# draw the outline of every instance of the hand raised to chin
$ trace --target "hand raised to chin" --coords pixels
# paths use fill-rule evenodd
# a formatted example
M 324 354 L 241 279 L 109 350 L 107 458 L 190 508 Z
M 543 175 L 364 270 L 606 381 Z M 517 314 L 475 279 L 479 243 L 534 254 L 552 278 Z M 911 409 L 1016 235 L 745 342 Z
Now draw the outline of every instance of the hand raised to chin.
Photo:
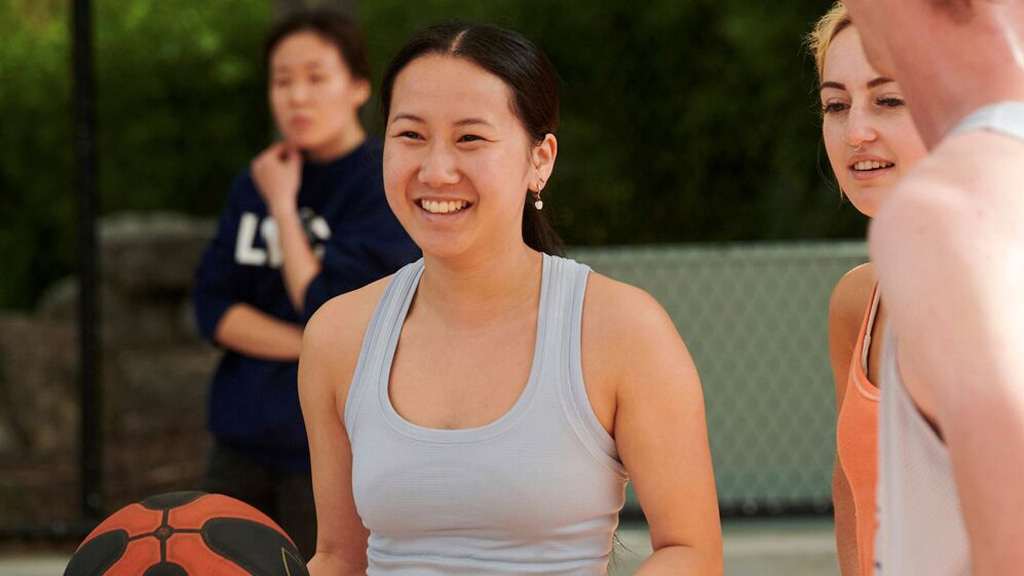
M 296 202 L 301 182 L 302 157 L 298 148 L 285 142 L 276 142 L 259 154 L 252 162 L 250 172 L 253 181 L 271 212 L 297 209 Z

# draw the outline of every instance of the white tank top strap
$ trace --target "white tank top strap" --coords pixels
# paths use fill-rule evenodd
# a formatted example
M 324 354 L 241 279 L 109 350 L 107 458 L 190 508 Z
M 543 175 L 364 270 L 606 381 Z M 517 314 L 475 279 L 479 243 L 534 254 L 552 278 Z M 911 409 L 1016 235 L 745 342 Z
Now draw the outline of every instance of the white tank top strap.
M 395 273 L 383 292 L 364 336 L 362 346 L 352 378 L 346 401 L 344 413 L 344 422 L 350 440 L 355 432 L 354 425 L 362 403 L 373 387 L 371 383 L 379 382 L 385 359 L 389 354 L 387 347 L 389 339 L 383 336 L 397 328 L 401 329 L 399 318 L 403 318 L 410 304 L 425 266 L 422 258 L 403 267 Z
M 951 135 L 979 129 L 987 130 L 1003 134 L 1024 142 L 1024 102 L 1018 101 L 1007 101 L 985 106 L 974 111 L 964 118 L 950 133 Z
M 562 401 L 568 417 L 584 445 L 598 460 L 603 462 L 618 474 L 625 476 L 625 470 L 619 461 L 614 440 L 603 427 L 593 410 L 585 385 L 582 368 L 582 324 L 585 295 L 591 270 L 588 266 L 564 259 L 564 266 L 572 266 L 572 272 L 565 275 L 571 286 L 564 293 L 565 302 L 563 308 L 569 316 L 568 321 L 562 323 L 563 329 L 568 331 L 567 337 L 561 339 L 563 347 L 562 356 L 562 365 L 565 372 L 560 381 L 569 384 L 562 387 Z

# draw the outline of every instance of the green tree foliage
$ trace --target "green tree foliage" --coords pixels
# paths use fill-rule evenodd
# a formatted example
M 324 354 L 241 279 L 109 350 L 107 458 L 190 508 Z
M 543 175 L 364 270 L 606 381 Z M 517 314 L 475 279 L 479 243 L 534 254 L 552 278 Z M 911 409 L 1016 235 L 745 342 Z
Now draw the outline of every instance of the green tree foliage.
M 202 214 L 216 213 L 222 205 L 228 179 L 268 137 L 261 44 L 270 16 L 269 3 L 238 0 L 213 0 L 203 3 L 185 0 L 95 0 L 94 5 L 97 117 L 98 189 L 101 211 L 170 209 Z M 0 248 L 7 262 L 0 268 L 0 308 L 29 307 L 48 284 L 75 269 L 75 211 L 71 45 L 71 2 L 64 0 L 1 0 L 0 5 L 0 107 L 5 113 L 0 137 Z
M 0 305 L 7 307 L 31 304 L 33 292 L 41 287 L 34 279 L 52 279 L 70 266 L 72 251 L 67 249 L 73 242 L 72 151 L 71 89 L 67 63 L 59 55 L 66 54 L 71 46 L 64 21 L 53 16 L 67 16 L 67 10 L 60 1 L 8 0 L 0 3 L 0 107 L 4 117 L 0 126 L 0 254 L 4 255 L 0 269 Z
M 644 3 L 579 0 L 367 0 L 358 6 L 378 78 L 390 56 L 416 31 L 435 21 L 457 18 L 492 22 L 522 31 L 547 52 L 561 75 L 563 91 L 559 161 L 545 201 L 562 233 L 571 244 L 618 244 L 854 237 L 863 234 L 863 219 L 841 204 L 820 145 L 813 65 L 800 43 L 811 22 L 829 6 L 827 0 L 782 0 L 768 4 L 743 0 L 650 0 Z M 271 17 L 271 3 L 233 0 L 95 0 L 101 211 L 168 209 L 214 215 L 222 205 L 228 181 L 271 137 L 261 42 Z M 0 0 L 0 105 L 6 114 L 0 142 L 0 247 L 8 259 L 0 278 L 0 307 L 29 306 L 44 286 L 73 266 L 74 216 L 69 8 L 67 0 Z M 381 125 L 370 109 L 371 129 Z

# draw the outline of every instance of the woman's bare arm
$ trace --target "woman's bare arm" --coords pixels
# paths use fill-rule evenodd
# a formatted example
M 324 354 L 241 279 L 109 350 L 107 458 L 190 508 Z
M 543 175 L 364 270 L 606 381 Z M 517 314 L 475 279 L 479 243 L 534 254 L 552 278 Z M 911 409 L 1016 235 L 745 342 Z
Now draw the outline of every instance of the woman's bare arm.
M 633 486 L 647 519 L 654 553 L 644 563 L 636 575 L 720 575 L 722 571 L 722 547 L 720 521 L 700 381 L 689 353 L 667 314 L 655 300 L 641 290 L 592 274 L 585 307 L 583 352 L 599 359 L 606 368 L 588 373 L 585 368 L 593 363 L 584 358 L 585 376 L 612 380 L 615 392 L 614 436 L 619 455 L 631 477 Z
M 296 361 L 299 357 L 302 344 L 302 327 L 279 319 L 246 304 L 234 304 L 224 314 L 217 325 L 215 336 L 217 343 L 224 347 L 249 356 L 273 360 Z
M 337 576 L 364 575 L 367 566 L 366 549 L 369 533 L 358 515 L 352 491 L 352 451 L 343 419 L 346 400 L 365 331 L 385 281 L 380 281 L 365 288 L 333 299 L 320 308 L 306 326 L 299 368 L 299 393 L 309 441 L 318 530 L 316 553 L 308 564 L 310 576 Z

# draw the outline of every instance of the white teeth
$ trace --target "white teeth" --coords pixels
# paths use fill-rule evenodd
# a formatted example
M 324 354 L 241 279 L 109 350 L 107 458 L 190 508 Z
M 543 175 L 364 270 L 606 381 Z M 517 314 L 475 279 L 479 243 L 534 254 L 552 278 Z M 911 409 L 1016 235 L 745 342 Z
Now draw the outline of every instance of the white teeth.
M 866 171 L 892 167 L 894 164 L 889 162 L 869 161 L 862 161 L 854 164 L 853 168 L 857 171 Z
M 465 208 L 469 204 L 464 201 L 444 201 L 440 202 L 431 200 L 423 200 L 419 203 L 423 209 L 431 213 L 438 214 L 445 214 L 459 211 Z

